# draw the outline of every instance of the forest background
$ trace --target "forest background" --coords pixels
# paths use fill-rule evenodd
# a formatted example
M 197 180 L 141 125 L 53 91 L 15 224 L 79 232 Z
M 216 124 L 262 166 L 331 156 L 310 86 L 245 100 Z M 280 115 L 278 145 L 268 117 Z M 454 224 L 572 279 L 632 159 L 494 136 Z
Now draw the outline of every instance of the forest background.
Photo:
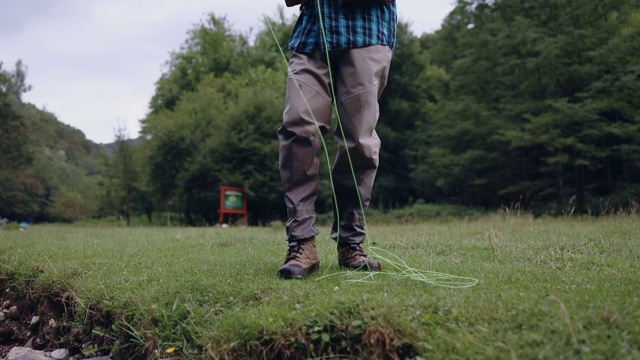
M 435 33 L 415 36 L 407 23 L 400 23 L 389 83 L 381 100 L 378 132 L 384 145 L 371 209 L 383 213 L 399 208 L 419 212 L 429 203 L 450 209 L 478 209 L 517 208 L 537 214 L 599 214 L 637 208 L 640 201 L 640 5 L 635 0 L 550 0 L 531 2 L 520 0 L 460 0 Z M 233 30 L 224 19 L 212 13 L 192 28 L 179 52 L 172 53 L 149 104 L 149 113 L 141 122 L 141 138 L 128 140 L 125 129 L 116 131 L 114 144 L 100 145 L 87 140 L 82 132 L 60 122 L 53 113 L 22 101 L 22 94 L 29 91 L 26 66 L 19 61 L 12 70 L 0 65 L 0 216 L 11 221 L 73 222 L 116 217 L 129 224 L 132 218 L 143 216 L 153 224 L 211 225 L 217 222 L 218 188 L 223 185 L 243 186 L 247 191 L 251 224 L 265 224 L 285 217 L 278 167 L 278 140 L 276 134 L 283 112 L 287 67 L 277 44 L 286 47 L 295 20 L 282 16 L 266 20 L 253 40 Z M 318 212 L 330 213 L 331 201 L 327 167 L 324 163 Z M 331 153 L 334 143 L 327 138 Z

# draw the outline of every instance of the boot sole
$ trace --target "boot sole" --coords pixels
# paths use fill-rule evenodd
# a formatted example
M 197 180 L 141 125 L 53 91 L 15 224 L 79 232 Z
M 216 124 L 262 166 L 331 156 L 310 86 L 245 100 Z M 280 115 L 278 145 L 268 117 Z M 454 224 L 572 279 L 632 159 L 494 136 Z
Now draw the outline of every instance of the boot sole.
M 303 272 L 299 274 L 294 274 L 290 272 L 285 270 L 286 271 L 279 270 L 277 275 L 281 278 L 286 279 L 302 279 L 306 277 L 311 274 L 319 268 L 319 263 L 317 263 L 309 268 L 308 270 Z
M 371 263 L 367 262 L 359 266 L 355 267 L 343 264 L 339 264 L 340 267 L 344 269 L 352 270 L 357 271 L 363 271 L 376 272 L 381 271 L 381 267 L 379 263 L 373 264 L 369 264 Z

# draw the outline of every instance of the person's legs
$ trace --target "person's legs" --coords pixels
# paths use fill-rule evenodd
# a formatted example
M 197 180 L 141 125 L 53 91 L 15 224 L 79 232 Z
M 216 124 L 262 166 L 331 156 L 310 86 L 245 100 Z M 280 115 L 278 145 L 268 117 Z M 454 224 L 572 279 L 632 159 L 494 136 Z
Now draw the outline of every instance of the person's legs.
M 278 131 L 280 143 L 280 170 L 288 215 L 286 224 L 287 238 L 289 242 L 314 237 L 319 232 L 315 224 L 315 205 L 319 176 L 319 154 L 322 146 L 321 135 L 318 131 L 319 126 L 322 132 L 330 130 L 332 103 L 329 86 L 329 77 L 328 68 L 323 54 L 317 52 L 309 55 L 293 53 L 290 62 L 290 73 L 288 78 L 286 96 L 286 105 L 283 115 L 283 125 Z
M 385 46 L 372 46 L 346 51 L 337 57 L 335 80 L 340 124 L 335 131 L 335 136 L 339 144 L 339 151 L 332 170 L 337 202 L 334 206 L 335 210 L 335 218 L 332 236 L 339 244 L 359 245 L 365 241 L 365 230 L 363 212 L 368 208 L 371 198 L 371 193 L 379 162 L 380 141 L 375 130 L 379 115 L 378 100 L 386 85 L 392 54 L 392 50 Z
M 280 170 L 287 210 L 286 234 L 289 246 L 284 265 L 278 271 L 279 276 L 286 278 L 302 278 L 318 268 L 319 264 L 314 241 L 319 231 L 315 224 L 316 220 L 315 200 L 316 202 L 319 177 L 319 155 L 322 145 L 321 134 L 330 129 L 332 104 L 329 85 L 329 70 L 323 54 L 317 52 L 309 55 L 293 53 L 289 62 L 290 72 L 287 83 L 286 100 L 282 126 L 278 131 L 280 143 Z

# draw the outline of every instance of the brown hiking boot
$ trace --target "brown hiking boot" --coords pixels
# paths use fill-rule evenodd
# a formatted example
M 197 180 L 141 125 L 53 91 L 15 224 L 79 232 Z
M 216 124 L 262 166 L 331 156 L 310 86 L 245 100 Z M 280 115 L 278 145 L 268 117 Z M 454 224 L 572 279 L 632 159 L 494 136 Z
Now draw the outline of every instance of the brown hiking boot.
M 375 271 L 380 271 L 381 267 L 379 262 L 368 258 L 368 255 L 364 251 L 360 245 L 354 244 L 338 244 L 338 260 L 341 267 L 354 270 Z
M 289 247 L 284 265 L 279 269 L 278 274 L 280 277 L 288 279 L 292 278 L 301 279 L 313 272 L 319 267 L 319 263 L 314 238 L 304 241 L 290 242 Z

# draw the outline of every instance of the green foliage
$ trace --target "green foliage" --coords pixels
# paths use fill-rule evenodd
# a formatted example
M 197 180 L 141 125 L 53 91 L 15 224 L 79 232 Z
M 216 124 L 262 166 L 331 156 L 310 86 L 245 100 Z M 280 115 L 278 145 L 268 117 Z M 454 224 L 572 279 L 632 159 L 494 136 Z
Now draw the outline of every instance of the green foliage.
M 195 91 L 198 85 L 207 74 L 213 74 L 218 77 L 227 73 L 238 74 L 240 70 L 238 66 L 246 51 L 247 41 L 245 37 L 232 32 L 225 18 L 220 18 L 211 14 L 189 31 L 189 36 L 179 52 L 173 53 L 167 65 L 167 70 L 157 83 L 156 92 L 151 101 L 150 107 L 153 113 L 158 112 L 164 109 L 171 110 L 175 109 L 180 99 L 185 93 Z
M 458 205 L 444 204 L 427 204 L 422 199 L 413 204 L 399 209 L 394 209 L 386 211 L 372 210 L 367 218 L 369 222 L 374 224 L 389 223 L 418 223 L 426 221 L 458 221 L 465 218 L 476 218 L 485 213 L 482 209 L 475 209 Z
M 83 218 L 86 213 L 85 205 L 86 203 L 82 198 L 81 194 L 68 190 L 64 190 L 55 195 L 50 198 L 51 203 L 48 212 L 52 219 L 71 222 L 77 221 Z
M 13 72 L 4 70 L 0 61 L 0 216 L 14 220 L 18 217 L 24 218 L 38 211 L 38 199 L 44 193 L 41 182 L 31 174 L 28 170 L 33 160 L 33 155 L 29 138 L 28 127 L 24 118 L 20 112 L 21 103 L 20 96 L 28 88 L 24 84 L 24 70 L 20 62 L 16 63 L 16 68 Z
M 625 204 L 639 195 L 632 186 L 640 169 L 635 159 L 638 129 L 640 125 L 637 97 L 629 94 L 637 90 L 640 59 L 638 55 L 638 38 L 637 3 L 630 1 L 551 1 L 531 3 L 512 0 L 496 1 L 461 1 L 436 34 L 428 36 L 424 43 L 436 64 L 445 68 L 450 78 L 446 94 L 419 129 L 417 139 L 430 139 L 417 147 L 418 160 L 413 168 L 413 178 L 423 198 L 494 207 L 514 203 L 530 208 L 549 212 L 571 207 L 580 213 L 602 211 L 591 206 L 603 198 Z
M 32 87 L 26 83 L 27 68 L 24 65 L 21 60 L 18 60 L 15 65 L 15 69 L 10 72 L 2 69 L 2 62 L 0 62 L 0 92 L 17 100 L 20 101 L 22 97 L 22 94 L 28 92 Z
M 160 106 L 151 105 L 154 110 L 143 122 L 142 131 L 146 139 L 143 145 L 151 188 L 155 194 L 160 208 L 183 213 L 187 224 L 216 222 L 215 210 L 218 198 L 218 187 L 222 185 L 236 185 L 244 187 L 248 191 L 250 212 L 254 223 L 273 219 L 281 209 L 279 177 L 277 165 L 278 144 L 275 129 L 281 117 L 284 90 L 285 66 L 274 62 L 278 52 L 275 46 L 268 51 L 264 49 L 264 40 L 271 31 L 264 29 L 258 36 L 257 46 L 249 49 L 245 36 L 230 32 L 224 23 L 211 15 L 206 21 L 196 26 L 180 52 L 173 55 L 171 67 L 159 83 L 155 99 L 163 96 L 165 89 L 182 89 L 170 105 Z M 289 27 L 281 18 L 280 31 L 285 31 Z M 187 80 L 184 73 L 191 74 Z
M 141 149 L 135 147 L 126 134 L 126 129 L 120 127 L 116 134 L 116 140 L 113 146 L 115 153 L 107 161 L 107 178 L 105 182 L 104 191 L 102 201 L 106 211 L 113 212 L 125 220 L 127 227 L 131 222 L 131 217 L 136 214 L 145 213 L 151 223 L 153 207 L 151 196 L 145 184 L 145 179 L 143 176 L 143 161 Z
M 21 101 L 21 94 L 29 90 L 30 86 L 26 85 L 26 70 L 19 61 L 14 72 L 0 70 L 0 215 L 15 221 L 19 221 L 31 219 L 37 221 L 75 221 L 81 218 L 96 215 L 99 206 L 97 196 L 101 176 L 103 171 L 100 162 L 105 153 L 102 147 L 87 140 L 82 132 L 60 122 L 53 114 Z
M 283 61 L 279 48 L 283 48 L 286 53 L 287 46 L 297 18 L 295 15 L 290 19 L 285 18 L 284 6 L 279 5 L 276 19 L 265 16 L 261 23 L 261 27 L 255 35 L 254 43 L 249 47 L 247 56 L 244 60 L 248 68 L 256 66 L 263 66 L 270 69 L 285 69 L 286 65 Z
M 432 64 L 427 53 L 421 48 L 419 40 L 409 32 L 408 25 L 401 23 L 398 28 L 397 45 L 392 62 L 387 86 L 380 101 L 380 115 L 379 124 L 376 130 L 382 142 L 380 166 L 377 177 L 373 205 L 380 204 L 388 207 L 398 204 L 406 204 L 415 194 L 415 188 L 419 185 L 412 179 L 411 172 L 412 165 L 416 160 L 414 147 L 408 146 L 408 139 L 414 138 L 416 130 L 443 94 L 442 84 L 447 81 L 447 75 L 443 69 Z M 419 143 L 428 143 L 427 139 L 421 138 Z
M 5 224 L 0 227 L 3 231 L 16 231 L 20 229 L 21 229 L 19 223 L 15 222 L 10 222 L 6 224 Z

